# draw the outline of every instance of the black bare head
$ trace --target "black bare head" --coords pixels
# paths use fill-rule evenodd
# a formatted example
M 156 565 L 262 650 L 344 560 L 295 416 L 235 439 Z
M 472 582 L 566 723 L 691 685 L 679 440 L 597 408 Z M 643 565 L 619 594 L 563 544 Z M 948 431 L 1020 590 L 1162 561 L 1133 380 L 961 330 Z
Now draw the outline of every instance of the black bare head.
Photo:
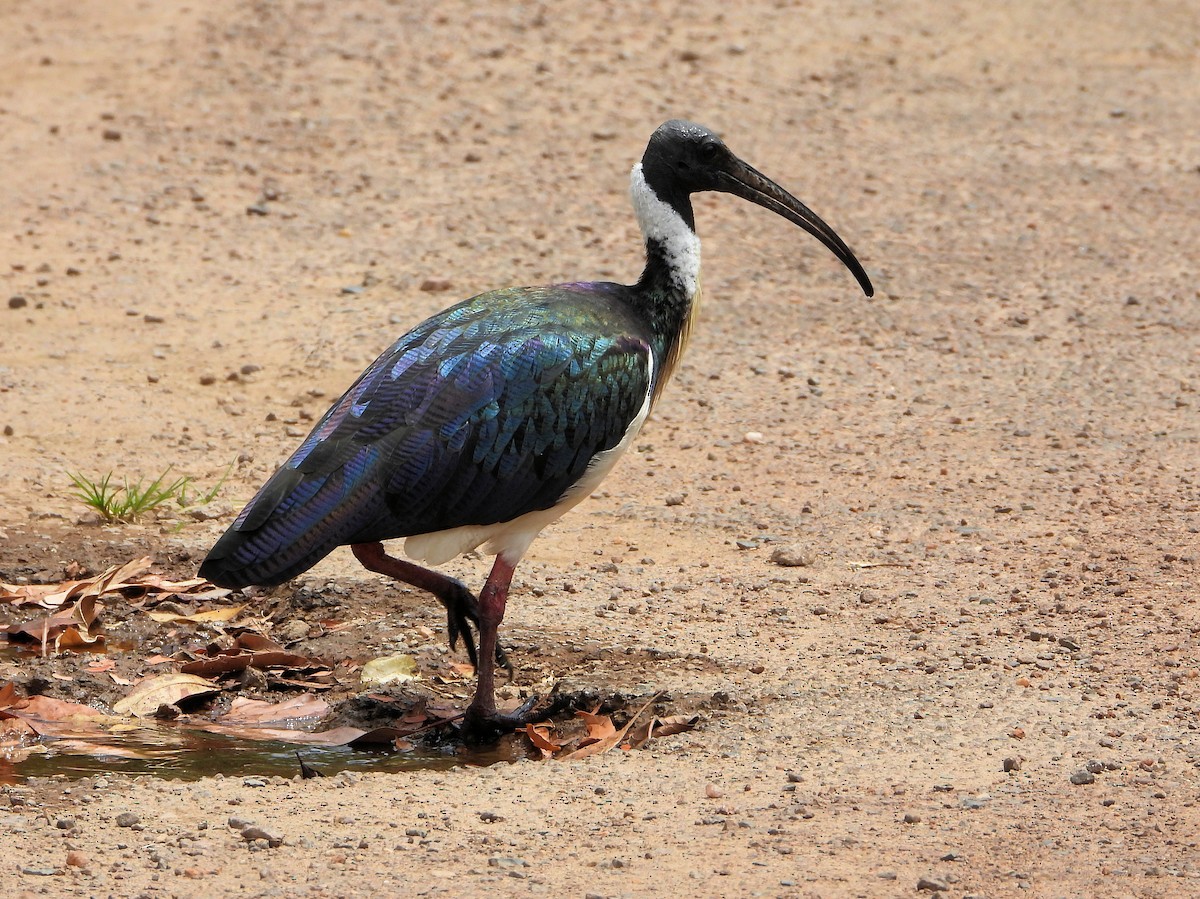
M 681 120 L 671 120 L 660 126 L 651 137 L 642 159 L 642 172 L 647 184 L 661 200 L 676 210 L 694 230 L 694 223 L 689 196 L 693 193 L 704 191 L 719 191 L 733 194 L 775 212 L 812 234 L 837 256 L 856 278 L 867 296 L 873 295 L 873 286 L 858 260 L 833 229 L 804 204 L 773 181 L 737 157 L 714 132 L 704 126 Z

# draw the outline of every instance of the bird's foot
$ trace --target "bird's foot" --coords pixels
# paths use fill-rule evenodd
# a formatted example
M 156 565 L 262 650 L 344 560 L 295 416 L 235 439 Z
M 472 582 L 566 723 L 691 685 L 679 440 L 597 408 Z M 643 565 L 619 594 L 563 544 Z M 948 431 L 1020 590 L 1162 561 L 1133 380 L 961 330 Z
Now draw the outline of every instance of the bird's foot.
M 463 642 L 472 666 L 478 669 L 478 652 L 471 623 L 478 627 L 479 610 L 477 597 L 460 582 L 456 582 L 459 589 L 439 597 L 447 611 L 447 625 L 448 641 L 451 649 L 455 649 L 460 638 Z M 495 654 L 496 664 L 506 672 L 508 681 L 512 680 L 514 668 L 501 646 L 497 643 Z
M 532 721 L 541 719 L 544 715 L 540 709 L 534 712 L 541 698 L 535 694 L 511 712 L 502 713 L 495 710 L 482 710 L 473 705 L 469 707 L 464 715 L 462 727 L 462 734 L 464 742 L 470 745 L 480 746 L 494 744 L 504 735 L 523 728 Z

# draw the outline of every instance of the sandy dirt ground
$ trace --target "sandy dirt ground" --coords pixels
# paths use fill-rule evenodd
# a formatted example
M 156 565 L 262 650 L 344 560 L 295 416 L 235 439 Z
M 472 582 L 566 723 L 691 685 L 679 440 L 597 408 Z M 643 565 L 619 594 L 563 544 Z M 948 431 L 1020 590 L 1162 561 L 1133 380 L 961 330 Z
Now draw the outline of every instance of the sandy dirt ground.
M 560 685 L 701 714 L 695 731 L 589 759 L 300 778 L 20 777 L 0 789 L 0 892 L 7 896 L 385 896 L 1200 896 L 1200 614 L 1197 557 L 1200 528 L 1199 36 L 1193 2 L 757 2 L 492 4 L 316 0 L 284 3 L 15 0 L 0 10 L 0 581 L 61 581 L 72 561 L 94 571 L 148 553 L 167 574 L 188 576 L 235 512 L 361 369 L 404 330 L 448 303 L 494 287 L 592 278 L 635 279 L 643 260 L 626 193 L 628 170 L 661 120 L 685 116 L 717 128 L 736 152 L 804 199 L 854 246 L 879 289 L 871 301 L 817 242 L 765 211 L 724 196 L 699 197 L 696 215 L 705 250 L 705 306 L 688 357 L 632 451 L 596 495 L 546 532 L 519 569 L 502 636 L 518 669 L 510 698 Z M 277 611 L 319 595 L 347 622 L 339 651 L 361 663 L 399 644 L 443 660 L 440 616 L 430 602 L 381 582 L 342 551 L 259 603 Z M 88 525 L 65 472 L 153 477 L 166 468 L 208 486 L 233 466 L 207 521 L 183 514 L 121 527 Z M 0 683 L 104 706 L 111 700 L 74 654 L 47 660 L 0 657 Z M 489 560 L 459 559 L 445 568 L 478 585 Z M 231 816 L 283 837 L 280 845 L 242 839 Z M 782 546 L 807 564 L 786 568 L 770 561 Z M 138 646 L 121 663 L 146 673 Z

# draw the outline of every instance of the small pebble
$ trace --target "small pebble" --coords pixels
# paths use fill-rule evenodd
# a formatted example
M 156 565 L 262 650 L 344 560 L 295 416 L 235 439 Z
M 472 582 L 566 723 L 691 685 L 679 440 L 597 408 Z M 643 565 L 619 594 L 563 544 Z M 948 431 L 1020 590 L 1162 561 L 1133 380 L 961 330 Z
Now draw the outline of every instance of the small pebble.
M 284 643 L 291 643 L 304 639 L 308 636 L 310 628 L 306 622 L 296 619 L 294 619 L 286 622 L 276 629 L 274 634 L 277 639 Z
M 86 868 L 89 864 L 89 859 L 81 852 L 77 850 L 72 850 L 67 852 L 66 859 L 66 863 L 67 867 Z
M 815 561 L 815 554 L 806 548 L 797 544 L 776 547 L 770 557 L 770 561 L 778 565 L 786 567 L 807 567 L 813 565 Z
M 275 848 L 283 844 L 283 836 L 256 825 L 251 825 L 242 828 L 241 833 L 242 838 L 248 842 L 252 842 L 256 840 L 265 840 L 270 847 Z
M 1019 758 L 1013 757 L 1009 757 L 1004 759 L 1002 764 L 1004 772 L 1015 772 L 1021 770 L 1021 762 Z
M 903 817 L 903 823 L 910 824 L 920 823 L 921 819 L 920 815 L 913 813 L 906 813 Z
M 1082 770 L 1075 773 L 1070 776 L 1070 782 L 1074 785 L 1083 785 L 1095 783 L 1095 775 L 1091 772 L 1086 770 Z
M 11 309 L 20 309 L 26 307 L 28 303 L 27 299 L 21 295 L 14 295 L 9 298 L 8 303 L 8 307 Z
M 918 880 L 916 888 L 920 891 L 939 892 L 948 890 L 948 886 L 943 882 L 922 877 Z
M 527 862 L 521 858 L 511 857 L 494 856 L 488 858 L 488 864 L 490 867 L 505 868 L 519 868 L 527 866 Z
M 196 521 L 216 520 L 232 514 L 232 508 L 219 500 L 188 508 L 186 512 L 187 516 Z
M 710 799 L 715 799 L 722 798 L 724 794 L 723 790 L 713 783 L 708 783 L 705 788 L 705 795 Z
M 449 290 L 453 285 L 449 279 L 441 278 L 427 278 L 420 284 L 419 290 L 427 292 L 443 292 Z
M 131 827 L 140 821 L 139 816 L 131 812 L 124 812 L 117 815 L 115 822 L 120 827 Z

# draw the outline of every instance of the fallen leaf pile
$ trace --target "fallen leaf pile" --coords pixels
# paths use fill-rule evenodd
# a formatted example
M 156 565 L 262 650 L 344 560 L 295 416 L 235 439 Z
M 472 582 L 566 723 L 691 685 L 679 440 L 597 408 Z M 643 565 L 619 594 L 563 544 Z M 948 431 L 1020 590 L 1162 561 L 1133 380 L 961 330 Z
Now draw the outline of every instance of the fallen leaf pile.
M 687 732 L 695 728 L 699 715 L 680 715 L 663 718 L 653 717 L 639 727 L 633 727 L 648 707 L 660 697 L 656 696 L 647 701 L 619 730 L 608 715 L 600 715 L 598 708 L 590 712 L 580 711 L 575 713 L 586 725 L 586 734 L 575 739 L 559 741 L 551 736 L 552 725 L 547 723 L 529 724 L 522 730 L 535 749 L 539 751 L 543 759 L 555 758 L 569 761 L 582 759 L 609 751 L 618 746 L 623 750 L 628 751 L 643 748 L 652 738 Z
M 220 685 L 195 675 L 183 673 L 172 673 L 145 678 L 137 683 L 128 695 L 112 705 L 115 713 L 139 718 L 172 717 L 178 714 L 178 703 L 194 697 L 207 697 L 221 691 Z M 169 712 L 159 711 L 166 707 L 175 710 Z
M 209 644 L 203 654 L 183 664 L 180 669 L 183 674 L 217 678 L 251 669 L 263 672 L 269 686 L 325 690 L 335 685 L 333 665 L 328 662 L 288 651 L 271 639 L 253 632 L 246 631 L 229 640 L 219 640 Z
M 211 599 L 226 596 L 231 591 L 215 587 L 204 578 L 193 578 L 180 581 L 172 581 L 150 572 L 153 561 L 149 556 L 118 566 L 114 566 L 95 576 L 52 584 L 15 585 L 0 582 L 0 602 L 21 606 L 34 605 L 57 609 L 69 601 L 88 596 L 99 598 L 108 594 L 121 594 L 126 600 L 135 600 L 152 595 L 161 601 L 175 595 L 189 595 L 190 599 Z
M 101 598 L 120 599 L 139 608 L 150 602 L 161 603 L 173 597 L 186 595 L 191 602 L 225 597 L 231 591 L 216 588 L 202 577 L 173 582 L 151 572 L 152 558 L 144 557 L 119 566 L 111 567 L 99 575 L 52 584 L 21 585 L 0 583 L 0 603 L 18 607 L 38 607 L 51 610 L 50 614 L 26 622 L 13 624 L 1 630 L 10 640 L 39 643 L 43 654 L 48 653 L 52 642 L 54 653 L 103 645 L 104 637 L 97 629 L 97 622 L 104 607 Z M 191 615 L 161 617 L 163 612 L 148 612 L 157 621 L 187 620 L 198 621 L 231 620 L 244 606 Z

